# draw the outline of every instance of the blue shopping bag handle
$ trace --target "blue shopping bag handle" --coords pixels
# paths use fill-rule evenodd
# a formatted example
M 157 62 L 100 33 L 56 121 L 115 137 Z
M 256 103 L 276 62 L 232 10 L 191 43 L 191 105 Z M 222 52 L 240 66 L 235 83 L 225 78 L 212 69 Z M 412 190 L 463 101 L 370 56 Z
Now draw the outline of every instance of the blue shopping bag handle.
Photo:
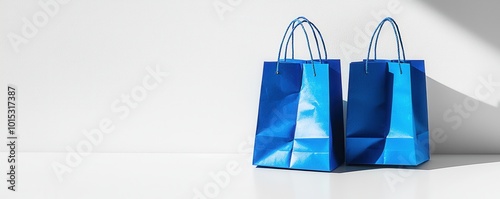
M 321 33 L 314 23 L 310 21 L 306 18 L 302 16 L 300 16 L 290 23 L 294 25 L 292 26 L 295 27 L 301 24 L 294 24 L 299 21 L 304 22 L 304 21 L 308 23 L 311 28 L 312 31 L 314 36 L 316 45 L 317 47 L 318 55 L 321 60 L 321 52 L 317 37 L 316 32 L 317 31 L 322 43 L 324 54 L 325 52 L 325 60 L 327 59 L 327 55 L 326 46 L 323 37 Z M 292 59 L 295 59 L 294 54 L 295 56 L 294 49 L 294 37 L 293 30 L 289 37 L 285 46 L 286 46 L 284 54 L 284 60 L 288 59 L 287 58 L 287 52 L 289 44 L 291 37 L 292 45 L 291 43 L 292 55 Z M 284 37 L 286 36 L 286 32 L 291 28 L 290 24 L 285 33 Z
M 291 33 L 288 38 L 287 41 L 284 54 L 285 54 L 284 62 L 285 61 L 286 63 L 286 58 L 288 46 L 291 38 L 293 38 L 294 32 L 296 28 L 300 25 L 305 33 L 310 55 L 311 56 L 311 60 L 313 71 L 314 76 L 316 76 L 316 72 L 314 62 L 314 60 L 310 46 L 309 40 L 307 34 L 307 32 L 302 24 L 303 23 L 307 22 L 310 26 L 311 30 L 313 33 L 315 39 L 317 50 L 318 50 L 319 62 L 322 63 L 321 55 L 321 51 L 319 46 L 318 39 L 316 33 L 317 30 L 319 35 L 320 36 L 325 54 L 325 60 L 327 59 L 326 46 L 320 31 L 317 28 L 314 24 L 306 19 L 307 20 L 301 20 L 298 24 L 294 25 L 294 28 L 293 28 Z M 294 53 L 292 53 L 292 56 L 294 56 Z M 293 49 L 293 45 L 292 43 L 292 47 Z M 279 56 L 278 59 L 279 61 Z
M 307 22 L 310 26 L 313 31 L 315 38 L 317 44 L 318 44 L 317 38 L 312 25 L 310 21 L 306 18 L 301 16 L 302 17 L 298 17 L 291 22 L 287 28 L 281 42 L 280 47 L 278 54 L 278 60 L 276 70 L 276 74 L 279 74 L 279 66 L 280 58 L 283 46 L 283 44 L 287 35 L 291 28 L 292 29 L 289 35 L 285 49 L 285 54 L 287 51 L 288 45 L 291 38 L 293 37 L 295 29 L 299 26 L 303 29 L 306 39 L 312 63 L 313 61 L 312 51 L 310 46 L 309 37 L 303 25 L 304 22 Z M 294 54 L 293 49 L 293 43 L 292 46 L 292 54 Z M 319 45 L 316 46 L 318 46 L 318 52 L 320 52 L 319 49 Z M 284 61 L 286 61 L 286 54 L 285 57 Z M 314 62 L 313 64 L 313 70 L 314 68 Z M 297 24 L 295 23 L 300 22 Z
M 387 17 L 390 22 L 396 27 L 397 34 L 399 39 L 402 51 L 403 59 L 404 60 L 406 60 L 404 48 L 402 38 L 400 32 L 399 27 L 395 21 L 395 20 L 390 17 Z M 383 24 L 382 24 L 378 32 L 375 40 L 374 53 L 374 59 L 377 59 L 377 51 L 379 36 L 381 32 L 382 31 L 380 31 L 385 23 Z
M 293 39 L 293 35 L 296 28 L 300 26 L 304 32 L 309 51 L 309 56 L 310 54 L 311 61 L 313 68 L 314 76 L 316 75 L 315 71 L 314 60 L 310 44 L 309 37 L 305 28 L 302 23 L 307 23 L 310 27 L 314 35 L 317 46 L 320 63 L 322 62 L 321 57 L 321 53 L 316 32 L 317 31 L 319 35 L 323 45 L 323 47 L 325 54 L 325 60 L 327 57 L 326 50 L 326 46 L 322 36 L 317 27 L 305 17 L 298 17 L 291 22 L 287 28 L 281 42 L 280 47 L 278 54 L 278 59 L 276 69 L 276 74 L 279 74 L 279 65 L 280 61 L 281 53 L 283 49 L 283 45 L 287 35 L 288 35 L 288 38 L 286 43 L 285 52 L 285 60 L 283 61 L 286 61 L 286 55 L 289 43 L 291 39 Z M 292 54 L 295 54 L 294 53 L 293 48 L 293 42 L 292 40 Z M 290 31 L 290 34 L 287 33 Z M 293 55 L 292 56 L 292 60 L 293 59 Z
M 401 62 L 401 51 L 403 55 L 403 62 L 406 61 L 405 53 L 403 44 L 399 28 L 397 24 L 394 19 L 390 17 L 386 17 L 385 19 L 381 21 L 375 30 L 371 38 L 368 51 L 367 58 L 365 64 L 365 73 L 368 74 L 368 63 L 370 56 L 371 51 L 373 42 L 376 34 L 376 38 L 374 48 L 375 53 L 374 54 L 374 60 L 378 59 L 377 58 L 376 55 L 376 51 L 378 43 L 378 39 L 382 28 L 385 23 L 386 22 L 390 22 L 390 23 L 393 28 L 396 39 L 398 54 L 398 63 L 400 64 Z M 400 65 L 400 72 L 402 73 L 402 70 Z

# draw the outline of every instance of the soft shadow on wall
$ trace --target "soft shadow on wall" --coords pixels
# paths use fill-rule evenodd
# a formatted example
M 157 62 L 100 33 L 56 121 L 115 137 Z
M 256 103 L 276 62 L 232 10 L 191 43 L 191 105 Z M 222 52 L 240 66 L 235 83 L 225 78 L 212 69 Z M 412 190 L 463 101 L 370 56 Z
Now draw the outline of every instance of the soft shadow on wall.
M 430 140 L 434 153 L 461 154 L 485 154 L 500 153 L 500 108 L 492 106 L 458 92 L 446 86 L 435 80 L 427 77 L 427 91 L 429 115 L 429 121 L 431 137 Z M 482 92 L 487 94 L 487 85 L 484 85 Z
M 500 13 L 498 10 L 500 7 L 500 1 L 495 1 L 491 0 L 483 1 L 457 0 L 422 0 L 422 1 L 438 10 L 439 12 L 444 14 L 461 25 L 491 44 L 500 49 L 500 40 L 498 36 L 500 33 L 500 27 L 498 24 L 498 19 L 500 19 Z

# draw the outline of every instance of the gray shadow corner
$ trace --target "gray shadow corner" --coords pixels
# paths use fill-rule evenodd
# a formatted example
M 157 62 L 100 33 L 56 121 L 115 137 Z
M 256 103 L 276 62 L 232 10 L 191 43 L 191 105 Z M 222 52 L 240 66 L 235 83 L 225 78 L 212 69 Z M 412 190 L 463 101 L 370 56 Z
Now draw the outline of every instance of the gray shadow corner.
M 433 154 L 428 162 L 414 168 L 418 170 L 432 170 L 448 168 L 454 167 L 467 166 L 483 164 L 500 162 L 500 155 L 492 154 Z
M 452 0 L 421 0 L 425 3 L 434 8 L 438 11 L 472 32 L 497 48 L 500 48 L 500 38 L 497 36 L 500 35 L 500 26 L 498 22 L 500 18 L 500 12 L 498 12 L 498 8 L 500 8 L 500 1 L 489 0 L 485 1 Z

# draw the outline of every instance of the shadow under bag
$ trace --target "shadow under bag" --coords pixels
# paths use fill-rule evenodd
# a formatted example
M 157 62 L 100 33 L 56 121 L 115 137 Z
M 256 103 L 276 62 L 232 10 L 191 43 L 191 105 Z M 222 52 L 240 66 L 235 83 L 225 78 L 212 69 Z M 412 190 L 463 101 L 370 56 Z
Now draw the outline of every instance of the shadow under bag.
M 344 162 L 344 154 L 343 109 L 340 73 L 340 59 L 327 59 L 326 48 L 321 34 L 315 25 L 304 17 L 299 17 L 291 22 L 286 31 L 281 44 L 277 61 L 269 61 L 264 63 L 256 134 L 253 157 L 253 164 L 264 167 L 268 167 L 322 171 L 331 171 Z M 293 54 L 293 33 L 299 27 L 304 30 L 310 56 L 310 60 L 290 59 L 286 58 L 289 41 L 292 40 L 292 56 Z M 313 59 L 309 38 L 305 27 L 310 27 L 315 39 L 318 52 L 320 59 Z M 281 50 L 289 29 L 292 29 L 286 43 L 284 60 L 280 60 Z M 323 45 L 324 58 L 321 58 L 321 54 L 318 37 Z
M 402 41 L 398 26 L 392 18 L 386 18 L 379 24 L 372 37 L 368 53 L 368 58 L 360 62 L 352 62 L 350 65 L 346 130 L 346 163 L 351 164 L 403 165 L 415 166 L 429 160 L 429 138 L 426 87 L 426 78 L 423 60 L 406 60 Z M 398 47 L 398 60 L 381 60 L 376 58 L 376 52 L 378 37 L 385 22 L 389 22 L 393 27 Z M 375 59 L 369 60 L 372 43 L 376 34 L 374 49 L 375 53 Z M 401 51 L 404 56 L 401 60 Z

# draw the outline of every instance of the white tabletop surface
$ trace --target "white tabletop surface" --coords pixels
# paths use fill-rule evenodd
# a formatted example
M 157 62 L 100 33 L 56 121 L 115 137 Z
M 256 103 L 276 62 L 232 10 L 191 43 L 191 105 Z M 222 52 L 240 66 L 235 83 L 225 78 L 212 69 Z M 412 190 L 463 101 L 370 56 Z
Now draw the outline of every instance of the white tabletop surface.
M 60 182 L 52 167 L 54 162 L 65 163 L 66 153 L 19 153 L 17 192 L 7 191 L 7 183 L 2 183 L 0 198 L 144 198 L 241 198 L 245 199 L 306 198 L 322 199 L 331 198 L 494 198 L 500 198 L 498 183 L 500 176 L 500 155 L 432 155 L 431 161 L 415 168 L 391 168 L 352 166 L 343 166 L 330 173 L 275 169 L 257 168 L 251 166 L 251 154 L 175 154 L 153 153 L 95 153 L 83 158 L 79 165 L 71 168 L 73 172 L 63 174 Z M 1 172 L 6 173 L 6 164 Z M 0 153 L 2 157 L 6 157 L 7 153 Z

